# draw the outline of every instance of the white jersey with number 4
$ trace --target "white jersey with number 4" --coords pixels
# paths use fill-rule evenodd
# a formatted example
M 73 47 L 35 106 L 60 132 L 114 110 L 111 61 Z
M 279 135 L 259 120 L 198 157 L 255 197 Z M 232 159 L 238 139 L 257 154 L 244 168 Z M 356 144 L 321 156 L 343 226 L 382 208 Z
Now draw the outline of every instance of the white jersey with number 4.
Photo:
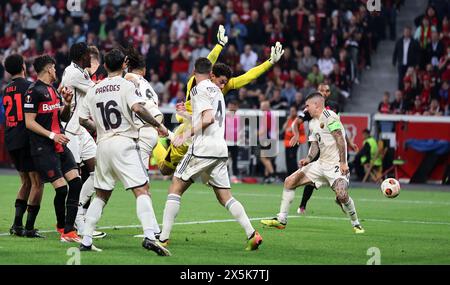
M 197 126 L 201 123 L 202 113 L 206 110 L 213 110 L 214 123 L 210 125 L 204 130 L 194 135 L 192 144 L 190 145 L 188 153 L 196 157 L 213 158 L 228 158 L 228 150 L 226 142 L 224 138 L 225 128 L 225 115 L 226 109 L 224 97 L 221 91 L 212 81 L 208 79 L 200 82 L 191 90 L 190 94 L 192 105 L 193 114 L 192 118 L 193 126 Z
M 135 139 L 139 137 L 138 127 L 135 123 L 135 115 L 130 108 L 136 103 L 145 103 L 144 99 L 133 83 L 119 76 L 106 78 L 89 90 L 83 103 L 83 105 L 79 113 L 80 117 L 86 119 L 90 117 L 95 121 L 97 132 L 97 141 L 99 142 L 104 139 L 116 135 L 118 135 Z
M 345 139 L 345 129 L 340 120 L 339 116 L 334 112 L 330 110 L 324 110 L 318 119 L 314 118 L 309 122 L 310 135 L 309 136 L 309 141 L 314 142 L 314 141 L 318 142 L 319 147 L 320 151 L 319 161 L 326 163 L 333 164 L 340 164 L 340 159 L 339 150 L 335 139 L 332 134 L 332 132 L 339 129 L 342 133 L 344 139 L 345 149 L 345 156 L 347 156 L 347 147 Z

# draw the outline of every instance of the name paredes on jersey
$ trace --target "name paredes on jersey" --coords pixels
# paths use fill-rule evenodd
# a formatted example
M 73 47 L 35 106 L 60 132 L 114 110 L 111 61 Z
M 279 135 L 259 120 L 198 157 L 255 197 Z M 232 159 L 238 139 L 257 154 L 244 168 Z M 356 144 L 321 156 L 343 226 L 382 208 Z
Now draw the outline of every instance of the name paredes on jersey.
M 102 93 L 111 92 L 115 92 L 120 91 L 120 85 L 105 85 L 107 86 L 103 86 L 96 89 L 95 93 L 96 95 Z

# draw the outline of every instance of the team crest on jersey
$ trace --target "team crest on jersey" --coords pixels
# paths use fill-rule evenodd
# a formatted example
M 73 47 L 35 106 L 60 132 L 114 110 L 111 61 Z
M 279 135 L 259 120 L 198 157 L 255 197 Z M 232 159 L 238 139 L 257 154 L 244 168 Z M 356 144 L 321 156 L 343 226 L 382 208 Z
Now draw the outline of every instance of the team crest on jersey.
M 30 95 L 27 95 L 25 98 L 25 102 L 27 103 L 31 103 L 32 100 Z
M 323 129 L 324 127 L 324 123 L 320 123 L 320 128 Z

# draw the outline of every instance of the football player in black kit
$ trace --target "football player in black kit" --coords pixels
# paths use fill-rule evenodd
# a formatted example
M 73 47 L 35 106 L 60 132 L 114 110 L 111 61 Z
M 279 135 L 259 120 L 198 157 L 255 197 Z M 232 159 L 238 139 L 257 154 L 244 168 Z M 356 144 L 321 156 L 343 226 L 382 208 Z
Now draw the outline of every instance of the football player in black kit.
M 77 213 L 79 198 L 82 182 L 79 176 L 78 167 L 71 152 L 66 146 L 69 140 L 64 134 L 61 124 L 61 119 L 67 120 L 70 113 L 70 103 L 74 94 L 65 88 L 61 91 L 66 103 L 64 104 L 62 98 L 51 84 L 56 80 L 55 60 L 47 54 L 36 58 L 33 64 L 35 70 L 38 75 L 38 80 L 30 86 L 26 94 L 24 107 L 26 127 L 30 130 L 31 155 L 41 178 L 45 182 L 50 182 L 56 191 L 54 202 L 55 212 L 57 220 L 57 230 L 61 235 L 60 240 L 66 242 L 81 242 L 74 227 L 75 218 Z
M 43 187 L 31 156 L 28 131 L 26 130 L 23 110 L 25 99 L 25 94 L 31 82 L 25 79 L 25 71 L 26 69 L 22 55 L 14 54 L 7 57 L 4 64 L 6 70 L 11 76 L 11 81 L 6 87 L 3 94 L 3 104 L 5 111 L 5 120 L 6 124 L 5 133 L 5 137 L 6 147 L 13 162 L 16 168 L 19 173 L 22 185 L 17 195 L 15 203 L 15 216 L 13 224 L 10 230 L 10 235 L 23 236 L 34 238 L 44 237 L 34 227 L 35 221 L 40 209 L 40 204 L 42 197 Z M 23 226 L 23 217 L 26 210 L 27 212 L 27 218 L 25 228 Z

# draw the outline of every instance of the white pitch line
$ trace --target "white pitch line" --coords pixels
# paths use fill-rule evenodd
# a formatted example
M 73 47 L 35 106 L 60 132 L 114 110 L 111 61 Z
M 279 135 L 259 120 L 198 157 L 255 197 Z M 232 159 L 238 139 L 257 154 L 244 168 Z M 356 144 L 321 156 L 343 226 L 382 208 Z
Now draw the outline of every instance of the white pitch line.
M 417 224 L 434 225 L 443 225 L 450 226 L 450 222 L 434 221 L 425 221 L 403 220 L 397 220 L 377 219 L 365 218 L 361 220 L 372 222 L 395 223 Z M 192 221 L 175 223 L 175 225 L 188 225 L 205 224 L 218 223 L 235 222 L 235 219 L 213 219 L 215 220 Z M 297 215 L 293 216 L 288 216 L 288 218 L 304 218 L 308 219 L 331 220 L 339 220 L 348 221 L 348 218 L 340 217 L 318 216 L 302 216 Z M 114 226 L 102 226 L 96 229 L 116 229 L 137 228 L 141 228 L 141 225 L 118 225 Z M 261 217 L 259 218 L 251 218 L 250 220 L 254 221 L 264 219 L 270 219 L 274 217 Z M 46 233 L 55 232 L 55 230 L 44 230 L 40 233 Z M 9 233 L 0 233 L 0 236 L 9 236 Z
M 389 199 L 384 197 L 380 197 L 380 199 L 358 198 L 354 198 L 355 201 L 367 202 L 386 203 L 414 204 L 442 205 L 450 205 L 450 202 L 438 201 L 414 200 L 403 200 L 398 198 L 396 199 Z M 281 189 L 279 194 L 254 193 L 241 193 L 237 191 L 233 193 L 235 196 L 264 197 L 277 197 L 281 199 Z M 334 200 L 334 197 L 330 196 L 331 197 L 321 197 L 313 196 L 312 199 L 325 200 Z M 205 191 L 207 192 L 192 191 L 191 194 L 204 195 L 212 195 L 212 193 Z M 151 191 L 160 192 L 168 192 L 164 189 L 151 189 Z M 295 192 L 299 192 L 302 190 L 298 189 L 300 190 Z

